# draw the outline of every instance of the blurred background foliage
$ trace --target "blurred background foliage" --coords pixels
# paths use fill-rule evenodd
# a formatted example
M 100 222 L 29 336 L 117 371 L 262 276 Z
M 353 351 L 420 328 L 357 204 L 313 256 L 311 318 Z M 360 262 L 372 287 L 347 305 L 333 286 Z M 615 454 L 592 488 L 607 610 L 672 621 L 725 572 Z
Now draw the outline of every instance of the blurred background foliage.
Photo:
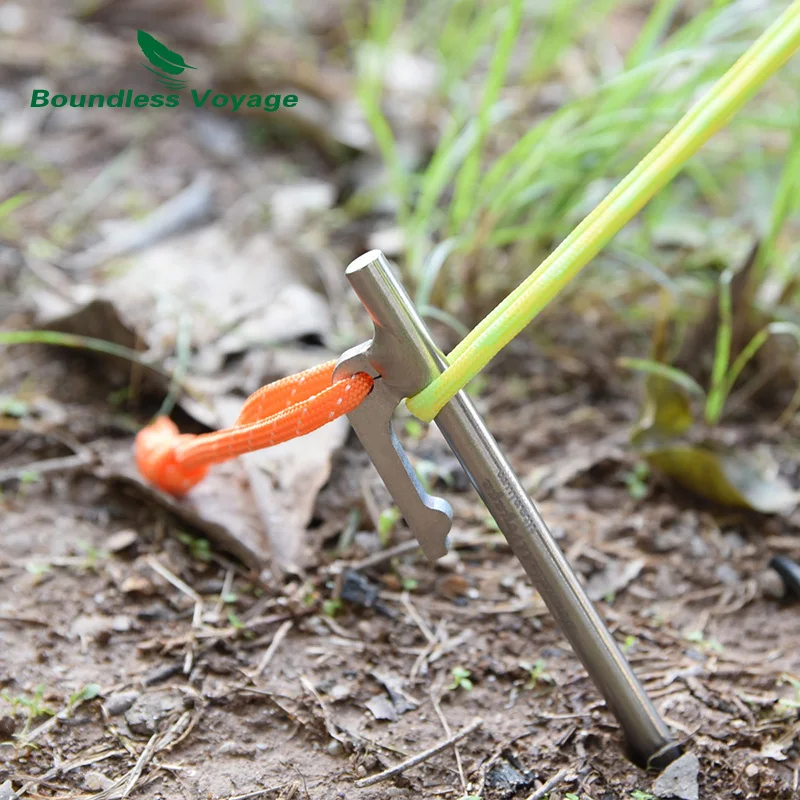
M 768 0 L 626 2 L 622 0 L 464 0 L 340 2 L 81 0 L 70 8 L 83 38 L 50 27 L 47 41 L 9 41 L 4 66 L 20 69 L 25 59 L 44 58 L 53 81 L 116 85 L 137 59 L 130 34 L 139 26 L 162 37 L 197 65 L 206 83 L 230 92 L 296 90 L 303 100 L 293 115 L 248 118 L 250 140 L 260 146 L 284 148 L 301 173 L 338 175 L 340 189 L 329 218 L 354 256 L 364 243 L 382 245 L 396 262 L 423 313 L 448 327 L 453 343 L 534 268 L 783 10 L 787 3 Z M 795 416 L 796 345 L 800 290 L 797 277 L 800 260 L 800 63 L 796 57 L 603 252 L 557 303 L 587 325 L 609 327 L 623 336 L 624 367 L 640 371 L 685 396 L 703 396 L 705 422 L 717 423 L 735 387 L 751 398 L 765 385 L 782 399 L 785 422 Z M 32 198 L 22 190 L 0 204 L 0 228 L 8 238 L 22 235 L 16 215 Z M 41 249 L 74 247 L 81 234 L 61 217 L 36 244 Z M 5 158 L 35 162 L 44 182 L 58 180 L 45 160 L 23 147 L 5 150 Z M 534 325 L 533 336 L 546 348 L 551 339 L 551 312 Z M 104 60 L 115 67 L 99 79 L 94 68 Z M 112 55 L 108 35 L 127 43 Z M 142 126 L 142 137 L 153 136 L 152 120 Z

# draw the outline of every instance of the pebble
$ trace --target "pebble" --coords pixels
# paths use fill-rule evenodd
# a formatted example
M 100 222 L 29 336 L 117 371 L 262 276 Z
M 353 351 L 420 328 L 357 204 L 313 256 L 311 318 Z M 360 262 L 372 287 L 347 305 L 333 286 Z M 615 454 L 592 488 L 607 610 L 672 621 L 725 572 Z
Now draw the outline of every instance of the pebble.
M 759 772 L 759 767 L 755 763 L 751 763 L 745 768 L 745 772 L 746 776 L 750 778 L 754 778 Z
M 343 752 L 343 748 L 341 743 L 336 740 L 331 739 L 328 744 L 326 749 L 329 754 L 335 756 L 341 755 Z
M 18 800 L 18 796 L 13 788 L 10 780 L 6 780 L 3 784 L 0 784 L 0 800 Z
M 217 751 L 218 755 L 225 755 L 245 757 L 252 757 L 255 752 L 255 748 L 233 740 L 227 740 L 221 744 Z
M 678 800 L 699 800 L 698 776 L 700 765 L 698 757 L 693 753 L 686 753 L 668 766 L 653 784 L 653 793 L 660 798 L 678 798 Z
M 114 785 L 114 781 L 113 781 L 101 772 L 93 771 L 86 774 L 83 779 L 83 785 L 88 791 L 97 792 L 103 791 Z
M 168 679 L 182 670 L 182 664 L 176 662 L 171 664 L 166 664 L 155 668 L 146 674 L 142 681 L 145 686 L 151 686 Z
M 105 707 L 109 715 L 114 716 L 124 713 L 131 708 L 139 697 L 139 693 L 135 691 L 130 691 L 110 695 L 105 702 Z
M 204 115 L 196 115 L 192 127 L 193 132 L 201 144 L 209 153 L 223 161 L 233 163 L 242 158 L 246 145 L 245 138 L 240 127 L 233 121 L 206 114 Z
M 9 716 L 2 716 L 0 719 L 0 741 L 6 741 L 11 739 L 16 729 L 16 723 L 13 717 Z
M 140 696 L 133 705 L 125 713 L 125 719 L 132 732 L 144 735 L 151 735 L 157 731 L 161 721 L 171 713 L 183 705 L 183 696 L 178 692 L 159 692 Z
M 729 565 L 724 563 L 718 565 L 716 568 L 717 579 L 724 585 L 734 585 L 740 582 L 739 574 Z
M 769 568 L 758 574 L 757 582 L 763 596 L 769 598 L 778 600 L 783 599 L 786 593 L 786 588 L 780 576 L 774 569 Z
M 108 552 L 115 553 L 121 552 L 135 544 L 138 539 L 138 534 L 133 530 L 129 529 L 125 529 L 112 534 L 106 541 L 105 548 Z
M 155 586 L 149 579 L 141 575 L 133 574 L 123 581 L 121 588 L 122 592 L 128 594 L 136 593 L 149 596 L 155 595 Z

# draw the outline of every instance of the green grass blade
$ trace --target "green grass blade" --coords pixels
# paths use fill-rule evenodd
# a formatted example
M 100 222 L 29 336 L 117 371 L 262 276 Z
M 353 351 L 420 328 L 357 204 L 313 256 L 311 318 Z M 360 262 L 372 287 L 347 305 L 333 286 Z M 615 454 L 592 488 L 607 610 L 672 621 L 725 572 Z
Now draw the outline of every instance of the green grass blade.
M 706 397 L 705 392 L 698 382 L 685 372 L 674 367 L 653 360 L 622 357 L 616 360 L 618 365 L 629 370 L 663 378 L 680 387 L 692 395 L 702 399 Z
M 719 321 L 717 329 L 716 343 L 711 378 L 711 387 L 705 411 L 705 417 L 708 424 L 714 424 L 719 420 L 725 400 L 725 378 L 730 360 L 731 347 L 733 331 L 733 318 L 731 288 L 731 283 L 734 272 L 729 268 L 721 276 L 719 282 Z
M 522 0 L 511 0 L 509 7 L 509 18 L 502 32 L 489 69 L 478 117 L 478 140 L 465 161 L 456 179 L 451 215 L 451 229 L 458 230 L 473 210 L 475 200 L 475 189 L 479 179 L 484 143 L 490 122 L 490 115 L 498 100 L 500 92 L 505 82 L 511 56 L 520 31 L 523 6 Z

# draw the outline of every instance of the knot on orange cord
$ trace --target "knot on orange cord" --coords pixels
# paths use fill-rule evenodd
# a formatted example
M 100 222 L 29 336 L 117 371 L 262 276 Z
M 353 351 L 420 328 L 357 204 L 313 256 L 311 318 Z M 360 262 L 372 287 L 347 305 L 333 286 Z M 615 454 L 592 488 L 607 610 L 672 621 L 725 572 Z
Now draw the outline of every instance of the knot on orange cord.
M 163 415 L 137 434 L 135 442 L 135 455 L 137 466 L 142 476 L 162 490 L 175 496 L 182 496 L 204 478 L 208 471 L 208 465 L 188 469 L 177 461 L 177 449 L 179 444 L 195 440 L 197 436 L 190 434 L 181 434 L 173 421 Z
M 142 476 L 162 490 L 176 496 L 184 495 L 205 476 L 209 466 L 310 433 L 331 421 L 354 410 L 372 390 L 373 379 L 363 372 L 331 384 L 336 361 L 331 361 L 263 387 L 247 398 L 233 427 L 201 435 L 181 434 L 170 419 L 161 417 L 138 433 L 135 444 L 136 463 Z

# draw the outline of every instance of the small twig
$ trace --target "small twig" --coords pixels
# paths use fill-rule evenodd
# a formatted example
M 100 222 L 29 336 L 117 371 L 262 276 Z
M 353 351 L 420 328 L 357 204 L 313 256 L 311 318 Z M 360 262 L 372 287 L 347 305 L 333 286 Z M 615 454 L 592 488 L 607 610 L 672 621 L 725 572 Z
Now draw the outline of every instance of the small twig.
M 546 782 L 538 789 L 533 792 L 526 800 L 539 800 L 549 793 L 554 788 L 562 782 L 567 777 L 569 770 L 567 769 L 562 769 Z
M 432 690 L 430 696 L 435 711 L 443 727 L 445 733 L 448 737 L 452 737 L 452 732 L 445 716 L 440 707 L 439 698 L 438 699 Z M 454 745 L 453 747 L 463 794 L 468 795 L 466 780 L 458 746 Z
M 270 644 L 264 654 L 256 669 L 249 677 L 253 678 L 260 676 L 269 664 L 277 651 L 280 645 L 293 626 L 293 620 L 286 620 L 277 630 Z
M 392 777 L 420 764 L 467 737 L 482 726 L 484 721 L 480 718 L 476 718 L 467 726 L 456 733 L 425 751 L 389 769 L 370 777 L 355 782 L 356 788 L 364 788 Z
M 340 743 L 346 748 L 351 744 L 342 736 L 337 726 L 334 722 L 322 698 L 310 680 L 305 674 L 300 674 L 300 682 L 304 689 L 315 698 L 320 708 L 328 735 Z
M 149 555 L 146 560 L 149 566 L 172 585 L 194 601 L 194 606 L 192 624 L 192 631 L 187 642 L 187 649 L 184 657 L 183 672 L 186 676 L 190 673 L 194 663 L 194 649 L 197 630 L 202 626 L 203 614 L 203 601 L 201 596 L 193 589 L 159 562 L 153 555 Z
M 419 628 L 426 639 L 428 643 L 434 644 L 437 642 L 437 638 L 410 600 L 410 596 L 408 592 L 404 591 L 401 597 L 402 602 L 408 614 Z
M 223 800 L 252 800 L 252 798 L 260 797 L 267 793 L 279 791 L 289 785 L 289 781 L 273 786 L 268 787 L 244 794 L 224 798 Z
M 158 734 L 153 734 L 151 738 L 142 752 L 130 774 L 121 796 L 122 800 L 128 797 L 135 787 L 145 767 L 149 762 L 155 751 L 158 738 Z
M 162 577 L 179 590 L 188 596 L 196 603 L 202 604 L 202 598 L 197 592 L 158 561 L 155 556 L 149 555 L 146 560 L 149 566 Z
M 47 620 L 43 620 L 30 615 L 20 614 L 14 614 L 0 613 L 0 621 L 9 622 L 16 622 L 33 625 L 47 627 L 51 624 Z
M 35 792 L 39 785 L 45 784 L 58 775 L 64 775 L 74 770 L 82 767 L 91 766 L 108 759 L 126 755 L 127 750 L 115 749 L 98 750 L 95 754 L 85 757 L 78 757 L 72 760 L 58 764 L 42 775 L 37 777 L 17 790 L 17 797 L 22 797 L 29 792 Z
M 350 567 L 352 570 L 359 571 L 370 568 L 385 561 L 420 549 L 420 545 L 417 541 L 412 539 L 376 553 L 367 557 L 361 561 L 353 563 Z
M 234 572 L 232 569 L 228 569 L 221 589 L 217 603 L 215 606 L 213 614 L 216 621 L 220 618 L 225 605 L 225 597 L 231 593 L 234 576 Z
M 22 466 L 5 469 L 0 471 L 0 483 L 12 480 L 20 480 L 28 474 L 39 476 L 51 473 L 68 472 L 88 466 L 95 461 L 95 455 L 88 450 L 69 456 L 42 460 Z

